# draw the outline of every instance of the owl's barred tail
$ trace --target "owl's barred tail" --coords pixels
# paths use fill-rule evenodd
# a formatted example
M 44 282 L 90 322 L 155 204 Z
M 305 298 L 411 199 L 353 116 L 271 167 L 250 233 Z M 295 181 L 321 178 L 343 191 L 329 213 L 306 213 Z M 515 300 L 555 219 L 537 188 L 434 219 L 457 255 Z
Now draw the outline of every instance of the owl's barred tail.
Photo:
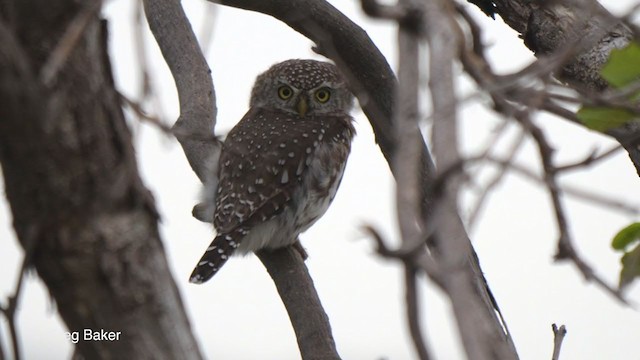
M 190 276 L 190 283 L 201 284 L 207 281 L 214 276 L 217 272 L 226 262 L 238 246 L 238 243 L 231 234 L 223 234 L 216 236 L 210 245 L 207 249 Z

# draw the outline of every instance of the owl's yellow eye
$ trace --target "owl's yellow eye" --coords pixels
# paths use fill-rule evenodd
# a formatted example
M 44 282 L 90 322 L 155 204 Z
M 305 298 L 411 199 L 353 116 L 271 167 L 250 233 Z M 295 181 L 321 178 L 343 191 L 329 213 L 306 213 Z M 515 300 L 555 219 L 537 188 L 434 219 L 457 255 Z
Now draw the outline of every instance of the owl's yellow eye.
M 326 88 L 322 88 L 315 92 L 315 98 L 321 103 L 326 103 L 330 98 L 331 94 L 330 90 Z
M 288 86 L 284 85 L 278 88 L 278 95 L 282 100 L 286 100 L 290 98 L 293 94 L 293 90 Z

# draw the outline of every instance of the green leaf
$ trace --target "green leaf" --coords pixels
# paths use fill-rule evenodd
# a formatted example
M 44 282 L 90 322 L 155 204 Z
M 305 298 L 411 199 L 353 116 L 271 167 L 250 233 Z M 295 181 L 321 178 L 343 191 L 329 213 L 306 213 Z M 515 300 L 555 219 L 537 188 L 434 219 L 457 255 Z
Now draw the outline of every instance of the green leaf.
M 624 228 L 617 233 L 613 239 L 612 243 L 612 247 L 617 250 L 623 250 L 632 243 L 636 241 L 640 240 L 640 223 L 635 222 L 629 225 Z
M 628 85 L 636 80 L 640 79 L 640 44 L 633 42 L 623 49 L 616 49 L 612 50 L 608 60 L 601 70 L 602 77 L 608 81 L 613 86 L 617 88 L 621 88 Z
M 636 278 L 640 276 L 640 245 L 639 245 L 629 252 L 625 253 L 621 259 L 622 267 L 620 275 L 619 286 L 621 290 L 627 286 Z
M 584 125 L 593 130 L 601 132 L 605 132 L 611 129 L 620 127 L 628 122 L 632 121 L 636 118 L 633 113 L 624 109 L 617 108 L 597 107 L 582 107 L 576 114 L 578 118 Z

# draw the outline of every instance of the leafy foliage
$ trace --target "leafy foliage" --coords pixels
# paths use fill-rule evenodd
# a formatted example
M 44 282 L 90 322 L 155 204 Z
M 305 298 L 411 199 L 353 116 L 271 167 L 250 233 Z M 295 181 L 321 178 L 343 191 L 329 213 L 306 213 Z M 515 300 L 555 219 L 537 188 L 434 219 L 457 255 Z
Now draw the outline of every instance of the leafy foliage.
M 640 276 L 640 223 L 636 222 L 629 225 L 618 232 L 612 242 L 612 248 L 625 252 L 621 259 L 622 267 L 620 275 L 619 284 L 621 289 L 630 284 L 635 278 Z M 637 245 L 630 251 L 625 250 L 634 244 Z

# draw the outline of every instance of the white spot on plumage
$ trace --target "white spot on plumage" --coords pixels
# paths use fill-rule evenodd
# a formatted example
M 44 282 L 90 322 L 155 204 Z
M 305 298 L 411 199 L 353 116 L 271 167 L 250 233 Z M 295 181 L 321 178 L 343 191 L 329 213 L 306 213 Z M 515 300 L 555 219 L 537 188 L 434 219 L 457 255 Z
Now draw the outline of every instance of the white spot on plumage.
M 288 175 L 288 171 L 285 169 L 283 172 L 281 179 L 281 183 L 284 184 L 288 183 L 289 179 Z

